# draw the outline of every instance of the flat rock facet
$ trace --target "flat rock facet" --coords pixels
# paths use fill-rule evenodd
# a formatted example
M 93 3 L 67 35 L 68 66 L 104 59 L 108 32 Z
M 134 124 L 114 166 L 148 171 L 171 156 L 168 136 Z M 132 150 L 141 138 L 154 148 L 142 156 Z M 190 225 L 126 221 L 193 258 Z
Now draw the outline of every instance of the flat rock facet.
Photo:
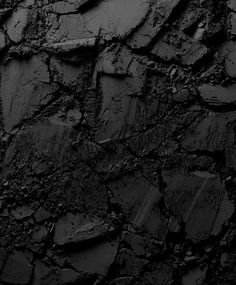
M 172 210 L 172 211 L 176 217 L 181 217 L 185 223 L 185 230 L 188 238 L 194 241 L 198 241 L 206 239 L 211 235 L 212 228 L 214 225 L 220 207 L 224 200 L 225 191 L 225 187 L 218 177 L 211 174 L 209 176 L 205 175 L 200 177 L 198 173 L 194 174 L 186 175 L 179 173 L 164 172 L 164 179 L 167 184 L 167 190 L 165 195 L 165 199 L 167 207 Z M 223 225 L 224 220 L 222 222 Z
M 0 276 L 1 281 L 5 282 L 8 284 L 15 284 L 26 285 L 30 283 L 31 277 L 33 271 L 33 267 L 30 263 L 30 262 L 24 254 L 23 252 L 17 251 L 9 255 L 9 256 L 4 267 Z

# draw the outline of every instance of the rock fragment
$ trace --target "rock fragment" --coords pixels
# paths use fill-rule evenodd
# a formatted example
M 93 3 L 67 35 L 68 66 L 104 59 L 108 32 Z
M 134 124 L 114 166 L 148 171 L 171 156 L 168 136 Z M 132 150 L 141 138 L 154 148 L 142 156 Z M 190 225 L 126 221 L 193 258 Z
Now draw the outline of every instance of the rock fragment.
M 215 107 L 231 107 L 235 105 L 236 103 L 236 98 L 235 93 L 236 89 L 236 85 L 231 85 L 227 87 L 223 87 L 218 85 L 208 85 L 206 84 L 199 87 L 200 96 L 204 102 L 210 106 Z
M 10 63 L 1 69 L 3 75 L 1 79 L 1 96 L 3 107 L 3 113 L 5 128 L 6 131 L 11 131 L 15 126 L 20 124 L 23 120 L 32 116 L 42 106 L 47 104 L 52 97 L 52 94 L 55 89 L 55 85 L 50 84 L 50 77 L 48 71 L 47 65 L 42 61 L 40 57 L 35 56 L 29 60 L 17 61 L 17 60 Z M 11 84 L 14 80 L 15 84 Z
M 225 60 L 225 68 L 227 73 L 232 77 L 236 77 L 236 47 L 234 42 L 226 42 L 223 46 L 221 51 L 222 55 Z
M 11 16 L 6 23 L 6 27 L 7 33 L 13 42 L 17 43 L 23 40 L 24 34 L 24 30 L 27 24 L 28 20 L 28 9 L 23 7 L 19 7 Z
M 233 36 L 235 36 L 236 34 L 236 13 L 231 13 L 230 17 L 230 21 L 231 29 L 230 31 Z
M 212 230 L 220 208 L 224 200 L 225 192 L 225 188 L 219 177 L 209 173 L 204 173 L 202 176 L 201 172 L 187 175 L 168 171 L 163 173 L 164 180 L 167 184 L 167 190 L 165 194 L 165 201 L 167 208 L 170 208 L 175 217 L 183 220 L 185 224 L 185 229 L 187 237 L 193 241 L 196 242 L 206 239 L 212 234 Z M 218 226 L 222 226 L 225 221 L 224 218 Z
M 184 88 L 185 89 L 182 89 L 173 94 L 173 100 L 176 102 L 182 104 L 180 103 L 185 103 L 190 102 L 192 98 L 191 97 L 190 93 L 188 89 Z
M 165 240 L 165 239 L 167 232 L 167 222 L 163 216 L 161 212 L 160 206 L 160 202 L 162 198 L 162 196 L 158 189 L 154 187 L 152 187 L 149 191 L 142 203 L 136 216 L 134 220 L 134 224 L 140 226 L 142 226 L 151 233 L 159 240 Z
M 222 227 L 225 223 L 229 221 L 229 220 L 232 216 L 234 212 L 235 208 L 233 201 L 230 200 L 228 196 L 227 192 L 226 192 L 223 200 L 221 205 L 217 216 L 211 233 L 214 235 L 218 235 L 222 229 Z
M 236 170 L 236 147 L 233 145 L 229 146 L 228 146 L 225 151 L 226 159 L 226 165 L 231 168 L 235 170 Z
M 47 281 L 47 277 L 50 273 L 50 267 L 49 267 L 44 263 L 40 260 L 36 259 L 34 269 L 33 280 L 33 285 L 39 285 L 43 284 L 44 281 L 44 277 Z
M 5 36 L 1 31 L 0 33 L 0 51 L 1 51 L 5 48 L 6 44 L 6 40 Z
M 236 118 L 236 112 L 228 112 L 226 113 L 218 114 L 214 113 L 210 113 L 207 117 L 200 120 L 194 125 L 194 127 L 189 129 L 183 138 L 183 146 L 186 150 L 191 152 L 198 151 L 202 151 L 217 152 L 224 151 L 227 146 L 233 145 L 234 137 L 232 130 L 232 124 Z
M 42 227 L 37 228 L 39 229 L 35 229 L 32 235 L 32 240 L 37 243 L 40 243 L 47 237 L 48 233 L 48 229 L 46 227 L 42 226 Z
M 57 53 L 70 53 L 75 51 L 79 51 L 82 49 L 86 50 L 86 53 L 89 48 L 94 48 L 94 47 L 96 43 L 96 37 L 90 37 L 85 38 L 77 39 L 58 43 L 45 44 L 45 48 L 53 51 Z
M 128 43 L 132 48 L 141 48 L 148 47 L 148 46 L 158 35 L 168 21 L 171 16 L 175 11 L 176 8 L 180 5 L 182 1 L 180 0 L 173 0 L 175 1 L 167 0 L 161 0 L 153 5 L 149 11 L 148 15 L 147 16 L 147 20 L 143 22 L 137 30 L 129 40 Z M 153 23 L 154 22 L 157 24 L 153 25 Z
M 15 219 L 19 220 L 23 220 L 23 219 L 31 217 L 33 215 L 34 211 L 31 207 L 27 206 L 23 206 L 12 210 L 11 213 L 15 218 Z
M 111 182 L 108 186 L 112 194 L 114 201 L 114 203 L 118 203 L 121 207 L 125 215 L 132 221 L 134 221 L 144 201 L 148 194 L 150 194 L 152 187 L 150 183 L 145 179 L 139 171 L 135 172 L 137 173 L 127 174 L 117 181 Z
M 206 273 L 207 267 L 200 268 L 200 267 L 189 271 L 183 278 L 182 281 L 182 285 L 192 285 L 203 284 L 205 280 L 206 276 Z
M 54 242 L 58 245 L 65 245 L 68 241 L 69 240 L 71 235 L 76 232 L 76 230 L 82 226 L 87 224 L 89 221 L 90 220 L 86 217 L 82 215 L 77 214 L 67 213 L 68 214 L 64 216 L 59 219 L 56 224 L 55 229 Z
M 69 1 L 71 2 L 63 1 L 58 1 L 52 4 L 48 5 L 48 9 L 52 12 L 58 15 L 69 14 L 71 13 L 72 14 L 77 12 L 79 7 L 78 8 L 78 3 L 75 2 L 77 1 Z
M 123 248 L 118 254 L 116 259 L 117 269 L 120 275 L 125 276 L 131 276 L 138 277 L 140 273 L 148 262 L 147 260 L 140 258 L 135 257 L 134 253 L 128 249 Z
M 49 42 L 57 42 L 64 38 L 71 40 L 79 39 L 89 37 L 95 37 L 99 36 L 102 38 L 109 40 L 115 37 L 123 37 L 129 34 L 133 28 L 140 24 L 147 12 L 150 3 L 142 0 L 130 0 L 129 2 L 122 0 L 118 2 L 114 0 L 110 1 L 104 0 L 99 2 L 99 5 L 90 10 L 86 11 L 82 15 L 80 14 L 62 15 L 59 19 L 48 11 L 48 21 L 52 24 L 47 34 L 47 38 Z M 131 12 L 135 10 L 135 14 Z
M 181 61 L 184 65 L 188 65 L 192 66 L 196 65 L 200 62 L 204 60 L 208 54 L 209 53 L 209 49 L 205 46 L 201 44 L 197 43 L 193 43 L 191 44 L 186 44 L 186 48 L 184 45 L 184 53 L 182 57 Z
M 89 76 L 85 82 L 83 75 L 84 76 L 86 76 L 87 72 L 89 74 L 92 70 L 92 62 L 80 63 L 82 64 L 77 65 L 76 63 L 78 58 L 74 58 L 70 53 L 69 56 L 70 58 L 71 56 L 71 60 L 65 62 L 64 60 L 60 60 L 57 58 L 51 58 L 50 63 L 50 67 L 54 81 L 57 83 L 61 83 L 66 86 L 68 86 L 71 88 L 86 89 L 90 87 L 90 80 Z
M 236 4 L 234 0 L 228 0 L 227 2 L 227 6 L 232 10 L 236 12 Z
M 36 260 L 35 267 L 33 282 L 33 285 L 47 285 L 49 284 L 54 285 L 58 285 L 75 284 L 80 281 L 80 274 L 74 270 L 70 268 L 61 268 L 63 269 L 58 268 L 54 268 L 54 270 L 50 269 L 46 264 L 39 260 Z
M 2 272 L 0 276 L 0 280 L 8 284 L 26 285 L 30 283 L 31 278 L 33 270 L 33 267 L 27 257 L 24 253 L 20 251 L 16 251 L 10 255 L 9 256 L 3 268 Z
M 34 217 L 37 223 L 40 223 L 45 221 L 50 218 L 51 215 L 50 214 L 48 211 L 46 211 L 44 207 L 41 207 L 35 212 Z
M 9 253 L 6 251 L 8 250 L 2 247 L 0 247 L 0 272 L 2 268 L 5 263 L 7 257 L 7 253 Z
M 161 250 L 161 244 L 163 243 L 157 241 L 153 235 L 146 232 L 142 234 L 141 233 L 139 234 L 131 232 L 125 232 L 122 234 L 121 241 L 123 243 L 128 244 L 130 249 L 134 252 L 135 256 L 142 258 L 149 258 L 154 255 L 160 250 Z
M 145 81 L 145 77 L 140 80 L 137 77 L 127 76 L 123 79 L 116 76 L 104 75 L 100 77 L 100 89 L 102 93 L 103 97 L 102 107 L 98 118 L 99 122 L 96 138 L 97 142 L 102 141 L 112 138 L 117 138 L 126 135 L 132 128 L 135 122 L 135 116 L 137 111 L 138 97 L 142 97 Z
M 96 65 L 96 71 L 99 72 L 103 72 L 107 74 L 115 74 L 119 76 L 127 76 L 130 72 L 129 73 L 129 68 L 131 64 L 134 59 L 134 57 L 130 50 L 119 45 L 114 44 L 105 49 L 104 50 L 100 55 Z M 131 74 L 134 75 L 136 74 Z
M 209 51 L 208 48 L 198 42 L 183 39 L 183 43 L 181 47 L 182 48 L 177 48 L 174 43 L 170 42 L 169 44 L 165 39 L 157 42 L 154 46 L 152 50 L 152 53 L 160 58 L 165 61 L 169 62 L 173 61 L 175 62 L 179 62 L 184 65 L 191 66 L 197 65 L 197 64 L 205 58 Z
M 115 227 L 103 221 L 96 220 L 98 221 L 95 221 L 89 222 L 75 229 L 75 231 L 70 234 L 66 236 L 63 242 L 57 243 L 60 245 L 64 245 L 66 246 L 73 245 L 75 246 L 83 243 L 94 242 L 94 241 L 103 239 L 107 237 L 112 234 L 115 230 Z
M 73 254 L 70 256 L 71 260 L 71 266 L 77 270 L 75 271 L 83 272 L 89 274 L 97 274 L 102 276 L 106 275 L 110 267 L 113 263 L 118 249 L 118 244 L 119 244 L 118 240 L 114 240 L 112 241 L 107 241 L 99 243 L 95 245 L 92 245 L 88 248 Z

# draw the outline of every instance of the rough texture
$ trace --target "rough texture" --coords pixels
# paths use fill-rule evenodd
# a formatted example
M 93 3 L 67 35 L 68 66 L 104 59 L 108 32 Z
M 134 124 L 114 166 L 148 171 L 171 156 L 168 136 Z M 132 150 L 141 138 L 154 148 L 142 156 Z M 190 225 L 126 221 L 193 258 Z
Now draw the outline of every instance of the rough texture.
M 0 0 L 0 235 L 0 285 L 198 285 L 235 285 L 236 275 L 236 224 L 235 220 L 236 182 L 236 0 L 7 0 Z

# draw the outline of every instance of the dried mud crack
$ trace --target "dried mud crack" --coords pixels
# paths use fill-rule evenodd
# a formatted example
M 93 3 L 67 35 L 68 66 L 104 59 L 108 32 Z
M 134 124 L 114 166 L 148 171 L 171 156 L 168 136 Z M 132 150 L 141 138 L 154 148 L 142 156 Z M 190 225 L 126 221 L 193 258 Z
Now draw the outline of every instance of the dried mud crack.
M 0 239 L 0 285 L 214 285 L 233 285 L 236 279 L 236 102 L 236 0 L 64 0 L 1 0 L 0 5 Z

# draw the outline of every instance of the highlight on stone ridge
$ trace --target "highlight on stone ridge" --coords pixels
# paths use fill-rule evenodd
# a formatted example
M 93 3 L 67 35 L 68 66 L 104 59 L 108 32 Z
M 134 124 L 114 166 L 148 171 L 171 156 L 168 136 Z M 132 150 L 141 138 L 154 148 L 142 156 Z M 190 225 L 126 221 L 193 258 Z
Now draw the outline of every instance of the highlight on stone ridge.
M 236 285 L 236 9 L 236 0 L 0 0 L 0 253 L 0 285 Z

